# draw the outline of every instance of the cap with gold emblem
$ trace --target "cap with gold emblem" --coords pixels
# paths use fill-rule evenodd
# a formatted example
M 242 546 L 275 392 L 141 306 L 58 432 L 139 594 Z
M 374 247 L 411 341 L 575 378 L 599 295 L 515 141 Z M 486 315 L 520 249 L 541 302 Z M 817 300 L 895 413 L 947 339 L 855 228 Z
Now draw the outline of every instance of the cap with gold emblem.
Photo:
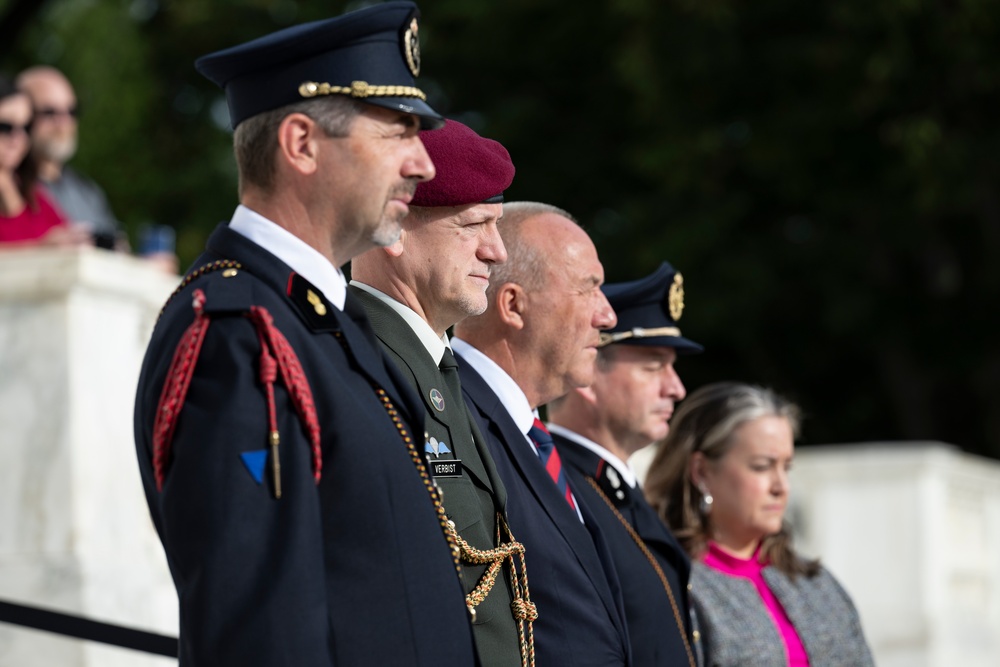
M 648 276 L 634 281 L 605 284 L 602 289 L 616 313 L 618 321 L 614 328 L 601 333 L 601 345 L 624 344 L 673 347 L 679 353 L 696 353 L 704 351 L 702 346 L 682 336 L 678 323 L 681 318 L 684 307 L 684 288 L 682 275 L 667 262 L 663 262 L 657 270 Z
M 424 129 L 440 128 L 444 119 L 426 103 L 426 96 L 414 83 L 420 71 L 418 8 L 410 1 L 393 1 L 361 9 L 330 19 L 293 26 L 251 41 L 201 57 L 194 63 L 199 72 L 225 90 L 233 128 L 249 117 L 299 101 L 327 95 L 345 95 L 364 102 L 417 115 Z

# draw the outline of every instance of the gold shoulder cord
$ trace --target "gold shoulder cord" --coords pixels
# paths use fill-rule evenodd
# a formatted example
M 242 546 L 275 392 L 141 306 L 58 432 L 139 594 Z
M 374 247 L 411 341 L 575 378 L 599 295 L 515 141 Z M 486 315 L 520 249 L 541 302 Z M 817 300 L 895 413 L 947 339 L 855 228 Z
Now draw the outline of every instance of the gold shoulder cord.
M 524 546 L 515 540 L 502 515 L 497 514 L 497 548 L 483 551 L 474 548 L 458 535 L 454 522 L 447 517 L 442 501 L 440 492 L 416 448 L 414 441 L 384 389 L 372 383 L 378 397 L 401 437 L 430 497 L 446 540 L 449 545 L 457 572 L 461 575 L 459 561 L 481 565 L 489 565 L 477 585 L 465 598 L 471 619 L 475 621 L 475 607 L 483 601 L 494 586 L 505 560 L 509 560 L 511 565 L 511 583 L 513 591 L 512 612 L 517 623 L 523 667 L 534 667 L 533 621 L 537 618 L 537 611 L 530 599 L 524 557 Z M 333 333 L 348 355 L 352 354 L 342 334 L 338 331 Z M 507 540 L 506 544 L 501 543 L 501 527 Z M 520 576 L 515 558 L 520 559 Z
M 627 520 L 621 514 L 592 477 L 586 476 L 587 480 L 608 506 L 625 528 L 652 566 L 660 580 L 666 592 L 688 657 L 690 667 L 697 667 L 686 633 L 679 609 L 668 581 L 659 564 L 642 539 Z
M 465 598 L 473 621 L 476 616 L 475 607 L 482 603 L 494 586 L 505 559 L 510 561 L 512 593 L 512 611 L 518 626 L 522 667 L 534 667 L 533 621 L 537 619 L 538 615 L 535 605 L 530 601 L 526 568 L 524 558 L 525 547 L 515 540 L 502 514 L 497 513 L 497 540 L 499 547 L 488 550 L 480 550 L 473 547 L 458 534 L 453 521 L 448 520 L 448 535 L 459 547 L 462 561 L 471 564 L 488 566 L 476 586 Z M 506 542 L 501 542 L 501 529 Z M 520 574 L 518 574 L 518 560 L 520 564 Z

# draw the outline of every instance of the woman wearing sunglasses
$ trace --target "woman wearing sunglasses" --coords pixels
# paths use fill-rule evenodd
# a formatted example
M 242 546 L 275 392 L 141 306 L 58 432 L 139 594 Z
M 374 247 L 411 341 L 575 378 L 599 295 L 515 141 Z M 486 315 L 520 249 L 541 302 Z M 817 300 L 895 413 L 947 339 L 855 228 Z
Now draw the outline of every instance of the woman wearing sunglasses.
M 32 108 L 28 97 L 17 90 L 9 79 L 0 75 L 0 243 L 4 246 L 37 244 L 58 245 L 81 245 L 89 242 L 89 235 L 82 229 L 70 227 L 44 194 L 38 190 L 30 153 L 29 131 L 31 126 Z

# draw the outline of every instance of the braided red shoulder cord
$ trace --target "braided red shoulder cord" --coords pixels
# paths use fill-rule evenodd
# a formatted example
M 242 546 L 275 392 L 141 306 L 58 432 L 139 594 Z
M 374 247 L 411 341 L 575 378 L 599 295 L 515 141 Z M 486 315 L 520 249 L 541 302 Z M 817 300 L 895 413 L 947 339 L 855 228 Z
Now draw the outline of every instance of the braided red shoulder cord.
M 266 394 L 268 407 L 269 436 L 275 485 L 275 496 L 280 498 L 280 466 L 278 460 L 279 438 L 273 387 L 279 371 L 283 382 L 289 392 L 294 407 L 304 425 L 311 444 L 315 482 L 320 482 L 322 466 L 319 425 L 311 390 L 297 356 L 285 337 L 274 325 L 273 319 L 265 308 L 254 305 L 246 315 L 254 325 L 261 343 L 260 376 Z M 182 336 L 170 365 L 157 409 L 153 430 L 153 460 L 154 476 L 158 490 L 162 490 L 170 455 L 173 436 L 209 324 L 211 320 L 204 312 L 205 294 L 200 288 L 193 292 L 194 320 Z

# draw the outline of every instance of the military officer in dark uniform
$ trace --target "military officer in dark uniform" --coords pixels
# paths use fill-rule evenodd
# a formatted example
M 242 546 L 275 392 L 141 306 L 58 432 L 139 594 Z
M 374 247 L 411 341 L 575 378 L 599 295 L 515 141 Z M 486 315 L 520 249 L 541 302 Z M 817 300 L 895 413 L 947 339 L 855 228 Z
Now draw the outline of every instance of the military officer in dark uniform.
M 634 663 L 638 667 L 695 666 L 697 652 L 693 642 L 687 592 L 690 564 L 681 546 L 649 506 L 627 461 L 632 453 L 665 436 L 675 403 L 685 398 L 685 388 L 673 366 L 678 354 L 701 352 L 701 346 L 683 337 L 677 324 L 683 308 L 683 283 L 681 275 L 665 262 L 651 275 L 637 281 L 604 285 L 603 290 L 619 317 L 616 327 L 603 333 L 592 386 L 577 389 L 549 404 L 548 425 L 577 492 L 594 511 L 597 526 L 608 545 L 622 588 Z
M 421 132 L 421 137 L 436 168 L 436 179 L 418 185 L 398 242 L 354 258 L 350 291 L 363 304 L 382 345 L 423 400 L 427 415 L 423 448 L 443 497 L 444 507 L 463 544 L 462 556 L 464 583 L 479 655 L 484 666 L 513 667 L 530 662 L 531 621 L 519 545 L 511 538 L 504 513 L 506 494 L 486 445 L 463 400 L 456 366 L 446 330 L 463 318 L 481 313 L 486 307 L 486 290 L 492 267 L 507 258 L 497 225 L 502 213 L 502 195 L 513 179 L 514 167 L 506 150 L 498 142 L 481 137 L 462 123 L 448 120 L 443 129 Z
M 477 661 L 458 571 L 458 544 L 447 533 L 447 520 L 423 457 L 423 405 L 382 351 L 360 306 L 348 295 L 340 266 L 359 253 L 395 242 L 417 183 L 433 178 L 434 168 L 418 136 L 419 129 L 443 124 L 415 84 L 419 61 L 417 8 L 410 2 L 388 2 L 332 19 L 293 27 L 199 59 L 196 69 L 225 90 L 233 125 L 241 203 L 228 224 L 221 224 L 159 317 L 143 364 L 134 412 L 137 452 L 146 495 L 180 598 L 180 666 L 474 665 Z

